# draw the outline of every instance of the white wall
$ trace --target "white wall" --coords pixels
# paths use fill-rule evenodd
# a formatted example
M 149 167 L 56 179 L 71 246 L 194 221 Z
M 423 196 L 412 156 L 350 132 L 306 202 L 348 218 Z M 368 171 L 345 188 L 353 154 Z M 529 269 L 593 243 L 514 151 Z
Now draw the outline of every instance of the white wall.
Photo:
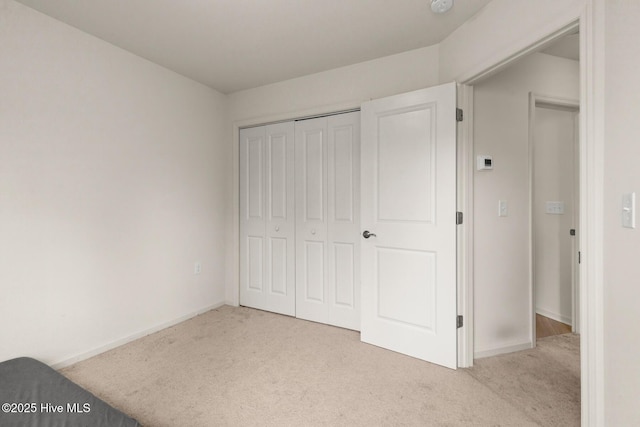
M 438 46 L 432 46 L 307 76 L 230 94 L 230 116 L 236 130 L 230 142 L 234 152 L 233 166 L 237 169 L 233 172 L 234 182 L 230 190 L 235 195 L 232 204 L 235 210 L 231 216 L 234 220 L 234 227 L 230 229 L 227 237 L 229 242 L 226 301 L 230 304 L 238 304 L 238 187 L 238 140 L 237 127 L 250 124 L 257 124 L 275 120 L 296 118 L 309 114 L 325 113 L 347 108 L 359 107 L 362 102 L 368 100 L 432 86 L 438 84 Z
M 574 269 L 573 242 L 578 238 L 570 235 L 570 230 L 578 228 L 575 222 L 576 193 L 576 133 L 577 113 L 573 111 L 536 107 L 534 116 L 532 149 L 533 175 L 533 201 L 532 212 L 533 228 L 535 309 L 537 313 L 567 324 L 572 324 L 572 273 Z M 550 201 L 561 201 L 565 210 L 562 214 L 551 214 L 546 212 L 546 204 Z
M 570 99 L 579 99 L 579 62 L 538 53 L 527 57 L 508 68 L 474 86 L 474 155 L 489 155 L 493 157 L 494 169 L 490 171 L 476 171 L 474 177 L 474 299 L 475 355 L 480 357 L 523 348 L 531 344 L 532 303 L 530 293 L 529 230 L 530 218 L 529 199 L 528 146 L 529 92 Z M 508 217 L 498 217 L 498 200 L 506 200 L 508 204 Z
M 427 87 L 438 83 L 438 46 L 432 46 L 306 76 L 230 94 L 230 113 L 232 121 L 239 122 L 254 119 L 267 119 L 284 115 L 290 118 L 297 118 L 299 113 L 323 110 L 330 111 L 337 106 L 359 106 L 364 101 Z
M 640 198 L 640 122 L 638 118 L 640 86 L 638 71 L 640 67 L 640 2 L 632 0 L 607 0 L 604 4 L 606 8 L 605 47 L 606 62 L 605 77 L 605 127 L 604 164 L 605 168 L 604 197 L 604 297 L 605 417 L 606 425 L 613 426 L 640 425 L 640 411 L 638 407 L 638 397 L 640 393 L 640 366 L 638 362 L 640 351 L 640 336 L 637 326 L 640 321 L 640 222 L 635 230 L 621 227 L 621 198 L 624 193 L 636 192 L 636 197 Z M 636 221 L 640 221 L 640 214 L 636 213 Z
M 0 323 L 0 360 L 28 355 L 52 364 L 72 359 L 224 302 L 225 211 L 228 199 L 229 157 L 226 96 L 135 56 L 12 1 L 0 0 L 0 257 Z M 193 261 L 202 261 L 202 274 L 193 276 Z

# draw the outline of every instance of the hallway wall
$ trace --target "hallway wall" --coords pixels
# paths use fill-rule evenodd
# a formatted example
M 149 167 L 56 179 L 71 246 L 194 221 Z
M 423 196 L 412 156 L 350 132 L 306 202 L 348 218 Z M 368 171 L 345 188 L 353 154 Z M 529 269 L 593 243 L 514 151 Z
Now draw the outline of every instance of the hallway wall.
M 532 301 L 530 291 L 529 223 L 530 219 L 529 204 L 528 142 L 529 92 L 570 99 L 579 99 L 579 62 L 538 53 L 525 58 L 506 69 L 474 86 L 474 155 L 492 155 L 494 167 L 491 171 L 476 171 L 474 177 L 474 238 L 475 356 L 482 357 L 527 348 L 532 345 Z M 508 216 L 498 217 L 498 200 L 507 200 Z

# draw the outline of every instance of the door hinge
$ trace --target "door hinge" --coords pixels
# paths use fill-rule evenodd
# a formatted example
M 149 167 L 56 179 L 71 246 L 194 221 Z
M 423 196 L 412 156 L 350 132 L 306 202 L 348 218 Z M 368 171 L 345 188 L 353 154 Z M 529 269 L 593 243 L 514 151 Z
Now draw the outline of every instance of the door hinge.
M 463 224 L 463 213 L 461 212 L 456 212 L 456 224 L 458 225 Z
M 581 264 L 581 253 L 582 252 L 578 251 L 578 264 Z
M 459 108 L 456 108 L 456 121 L 460 122 L 463 121 L 463 110 Z
M 459 328 L 463 327 L 463 317 L 462 315 L 458 315 L 457 318 L 457 328 Z

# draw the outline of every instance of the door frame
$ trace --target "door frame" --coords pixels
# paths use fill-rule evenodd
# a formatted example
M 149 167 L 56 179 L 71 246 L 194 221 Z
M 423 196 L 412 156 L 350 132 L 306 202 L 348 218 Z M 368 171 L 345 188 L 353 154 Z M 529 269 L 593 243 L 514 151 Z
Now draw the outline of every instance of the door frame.
M 536 113 L 536 108 L 558 109 L 578 113 L 580 109 L 580 100 L 568 99 L 529 92 L 529 114 L 528 123 L 529 127 L 528 144 L 528 180 L 529 230 L 528 237 L 529 243 L 528 247 L 529 253 L 529 293 L 532 305 L 531 310 L 531 338 L 532 348 L 537 346 L 536 323 L 535 253 L 534 248 L 535 241 L 533 205 L 534 191 L 534 159 L 533 155 L 535 143 L 534 132 Z M 572 322 L 572 332 L 579 332 L 578 317 L 579 310 L 577 306 L 579 299 L 579 274 L 575 275 L 575 263 L 578 258 L 575 253 L 579 250 L 579 233 L 577 233 L 571 244 L 572 253 L 571 258 L 572 280 L 571 286 L 572 304 L 571 318 Z M 580 208 L 576 209 L 580 205 L 575 203 L 576 199 L 579 203 L 579 174 L 574 173 L 573 180 L 573 190 L 574 208 L 573 217 L 575 229 L 579 229 Z M 579 132 L 574 123 L 574 137 L 572 141 L 574 156 L 574 170 L 579 169 L 580 149 L 579 139 L 575 138 L 575 132 Z
M 457 107 L 463 110 L 463 120 L 457 124 L 457 210 L 463 214 L 463 222 L 457 226 L 457 257 L 458 295 L 457 299 L 458 309 L 458 314 L 463 316 L 463 327 L 458 329 L 458 368 L 468 368 L 473 366 L 474 356 L 474 285 L 473 281 L 474 273 L 474 228 L 473 214 L 474 210 L 474 147 L 473 120 L 474 90 L 473 86 L 465 84 L 458 84 L 457 91 Z
M 455 78 L 470 95 L 463 98 L 458 107 L 464 109 L 465 119 L 462 123 L 462 139 L 459 143 L 467 162 L 473 151 L 472 121 L 473 113 L 473 84 L 503 69 L 522 57 L 543 47 L 579 28 L 580 40 L 580 114 L 579 122 L 580 182 L 579 230 L 582 262 L 579 266 L 580 282 L 580 327 L 581 335 L 580 352 L 581 374 L 581 419 L 583 425 L 604 425 L 604 327 L 603 224 L 604 165 L 602 161 L 604 150 L 604 85 L 605 65 L 604 60 L 604 0 L 586 0 L 584 7 L 573 16 L 564 17 L 535 33 L 530 34 L 529 38 L 512 41 L 486 62 Z M 473 252 L 469 245 L 473 240 L 473 173 L 464 182 L 464 194 L 459 195 L 465 205 L 465 227 L 460 230 L 466 243 L 460 285 L 465 291 L 465 305 L 461 306 L 467 322 L 462 332 L 464 345 L 459 348 L 467 354 L 459 355 L 459 359 L 468 362 L 460 367 L 473 365 L 473 327 L 466 327 L 473 323 Z

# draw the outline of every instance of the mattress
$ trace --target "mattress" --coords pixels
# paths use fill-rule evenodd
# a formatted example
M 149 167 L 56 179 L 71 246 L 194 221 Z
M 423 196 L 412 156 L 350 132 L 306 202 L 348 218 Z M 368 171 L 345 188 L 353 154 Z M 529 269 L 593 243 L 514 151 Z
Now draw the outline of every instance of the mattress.
M 33 427 L 89 426 L 96 427 L 129 427 L 139 426 L 138 422 L 95 396 L 48 366 L 32 358 L 22 357 L 0 363 L 0 426 Z

